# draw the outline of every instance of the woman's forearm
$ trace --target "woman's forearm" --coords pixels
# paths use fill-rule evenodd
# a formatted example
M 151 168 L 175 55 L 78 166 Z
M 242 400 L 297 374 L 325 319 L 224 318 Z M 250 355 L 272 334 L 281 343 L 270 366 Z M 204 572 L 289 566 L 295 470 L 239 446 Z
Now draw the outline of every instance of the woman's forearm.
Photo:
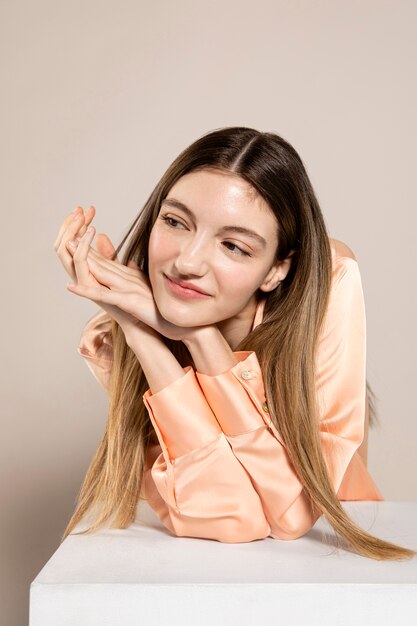
M 197 371 L 201 373 L 213 376 L 227 371 L 237 363 L 232 350 L 227 341 L 220 331 L 216 326 L 208 326 L 210 327 L 198 328 L 188 338 L 183 340 L 191 355 Z
M 159 334 L 148 326 L 137 326 L 131 327 L 127 325 L 124 329 L 125 338 L 129 346 L 136 355 L 142 367 L 152 393 L 157 392 L 184 375 L 184 370 L 176 358 L 162 340 Z M 226 371 L 236 364 L 233 352 L 225 339 L 217 328 L 201 329 L 184 342 L 190 352 L 197 371 L 210 375 L 216 375 Z
M 149 328 L 147 329 L 135 328 L 132 332 L 125 331 L 125 337 L 129 346 L 136 355 L 140 363 L 152 393 L 156 393 L 184 375 L 184 369 L 170 350 L 161 340 L 159 334 Z

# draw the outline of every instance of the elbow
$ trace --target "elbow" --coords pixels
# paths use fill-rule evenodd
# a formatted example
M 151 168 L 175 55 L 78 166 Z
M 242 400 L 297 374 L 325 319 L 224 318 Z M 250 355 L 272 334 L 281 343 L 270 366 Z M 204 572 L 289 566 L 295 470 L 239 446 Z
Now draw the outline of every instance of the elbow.
M 312 527 L 310 524 L 308 527 L 299 528 L 292 530 L 285 530 L 281 528 L 274 528 L 273 532 L 271 532 L 270 536 L 275 539 L 286 540 L 286 541 L 293 540 L 297 539 L 308 533 Z
M 265 517 L 266 516 L 249 516 L 244 518 L 241 517 L 228 520 L 223 526 L 217 539 L 224 543 L 244 543 L 266 538 L 270 535 L 270 527 Z
M 252 516 L 249 512 L 243 511 L 241 504 L 237 509 L 235 508 L 212 517 L 206 517 L 191 515 L 189 509 L 187 513 L 171 510 L 170 513 L 175 534 L 180 537 L 193 537 L 214 540 L 224 543 L 243 543 L 265 538 L 269 536 L 270 531 L 270 527 L 262 510 L 258 511 L 252 511 Z
M 244 493 L 238 492 L 240 496 L 228 500 L 227 506 L 223 506 L 223 514 L 217 519 L 217 535 L 216 539 L 224 543 L 244 543 L 266 538 L 268 537 L 271 529 L 268 521 L 265 515 L 260 498 L 255 490 L 251 489 Z
M 313 512 L 310 507 L 306 498 L 299 500 L 283 514 L 275 524 L 271 524 L 271 537 L 276 539 L 287 540 L 295 540 L 305 535 L 310 531 L 321 516 L 321 512 L 317 511 Z

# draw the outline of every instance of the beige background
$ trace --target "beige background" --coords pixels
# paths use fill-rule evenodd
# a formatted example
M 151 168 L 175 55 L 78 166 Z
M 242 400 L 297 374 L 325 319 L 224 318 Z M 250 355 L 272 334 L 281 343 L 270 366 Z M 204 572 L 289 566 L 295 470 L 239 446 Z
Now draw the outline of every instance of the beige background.
M 2 410 L 1 465 L 2 608 L 8 626 L 27 623 L 29 583 L 53 553 L 73 509 L 77 492 L 104 428 L 108 399 L 75 350 L 84 322 L 97 310 L 94 304 L 65 290 L 67 277 L 52 246 L 64 217 L 77 205 L 96 205 L 95 227 L 118 242 L 161 175 L 178 152 L 203 133 L 222 126 L 243 125 L 276 132 L 293 144 L 303 159 L 316 190 L 331 235 L 350 245 L 359 260 L 366 301 L 368 341 L 368 377 L 377 395 L 381 426 L 369 432 L 369 470 L 388 501 L 417 498 L 416 436 L 416 205 L 415 196 L 416 148 L 416 3 L 412 1 L 207 1 L 183 0 L 175 2 L 33 1 L 1 1 L 1 87 L 2 255 Z

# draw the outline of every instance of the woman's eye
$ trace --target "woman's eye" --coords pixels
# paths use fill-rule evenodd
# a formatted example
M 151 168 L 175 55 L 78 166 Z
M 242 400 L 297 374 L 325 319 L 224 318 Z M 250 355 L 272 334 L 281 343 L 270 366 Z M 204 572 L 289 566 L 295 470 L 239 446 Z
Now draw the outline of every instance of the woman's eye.
M 228 247 L 227 249 L 234 254 L 240 254 L 246 256 L 251 257 L 252 255 L 238 247 L 237 245 L 232 243 L 233 242 L 224 242 L 225 245 L 229 245 L 235 248 L 238 251 L 230 250 Z M 176 219 L 169 216 L 164 215 L 160 218 L 165 222 L 166 222 L 168 226 L 172 228 L 176 228 L 177 227 L 171 223 L 173 222 L 176 224 L 183 224 L 177 220 Z
M 161 216 L 161 219 L 166 222 L 169 226 L 173 227 L 172 222 L 179 223 L 180 223 L 179 221 L 175 220 L 175 219 L 168 216 Z
M 234 252 L 235 254 L 242 254 L 246 256 L 251 256 L 250 254 L 240 248 L 236 245 L 231 242 L 225 242 L 224 241 L 225 245 L 230 245 L 237 249 L 240 252 Z M 233 252 L 232 250 L 231 251 Z

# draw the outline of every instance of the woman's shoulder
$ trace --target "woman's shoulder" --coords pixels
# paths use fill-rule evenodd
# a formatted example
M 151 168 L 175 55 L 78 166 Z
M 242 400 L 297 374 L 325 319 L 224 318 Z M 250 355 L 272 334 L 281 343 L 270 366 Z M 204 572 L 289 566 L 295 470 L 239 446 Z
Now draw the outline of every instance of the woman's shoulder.
M 333 238 L 329 238 L 330 247 L 331 249 L 332 259 L 333 263 L 339 262 L 343 259 L 351 259 L 357 261 L 356 257 L 354 253 L 350 247 L 344 242 Z
M 360 280 L 360 270 L 356 256 L 352 249 L 344 242 L 333 238 L 329 238 L 332 261 L 332 281 L 333 289 L 342 282 L 346 285 Z
M 332 261 L 333 275 L 335 276 L 340 273 L 343 269 L 350 265 L 358 265 L 357 257 L 351 248 L 344 242 L 340 240 L 333 238 L 329 237 L 329 241 L 330 245 Z

